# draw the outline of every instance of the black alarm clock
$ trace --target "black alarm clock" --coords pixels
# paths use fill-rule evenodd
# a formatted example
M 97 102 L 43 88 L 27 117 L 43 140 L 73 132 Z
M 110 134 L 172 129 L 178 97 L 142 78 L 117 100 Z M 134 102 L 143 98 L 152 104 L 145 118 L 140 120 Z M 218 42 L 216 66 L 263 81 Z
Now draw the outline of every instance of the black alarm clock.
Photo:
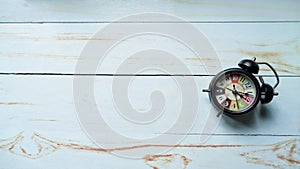
M 210 100 L 214 106 L 214 107 L 218 109 L 220 113 L 218 115 L 224 112 L 225 114 L 232 115 L 240 115 L 249 112 L 255 108 L 260 101 L 263 105 L 272 101 L 273 97 L 279 94 L 273 90 L 279 85 L 279 79 L 278 75 L 276 71 L 269 63 L 263 62 L 256 62 L 256 58 L 251 59 L 246 59 L 239 62 L 239 68 L 230 68 L 222 71 L 216 75 L 212 80 L 209 86 L 209 89 L 203 89 L 203 92 L 208 92 Z M 259 64 L 263 64 L 269 67 L 273 72 L 276 78 L 276 83 L 273 87 L 265 82 L 262 76 L 258 76 L 259 80 L 253 75 L 259 73 Z

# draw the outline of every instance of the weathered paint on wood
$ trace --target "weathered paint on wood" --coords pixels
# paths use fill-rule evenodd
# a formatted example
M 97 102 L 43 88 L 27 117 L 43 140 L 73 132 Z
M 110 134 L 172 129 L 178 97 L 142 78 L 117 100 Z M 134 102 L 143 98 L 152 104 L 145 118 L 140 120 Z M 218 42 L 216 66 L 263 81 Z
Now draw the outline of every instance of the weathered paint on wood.
M 136 168 L 237 168 L 254 168 L 299 168 L 299 161 L 300 113 L 298 107 L 299 101 L 295 98 L 300 94 L 297 89 L 300 84 L 299 78 L 285 77 L 281 78 L 281 83 L 278 89 L 280 97 L 275 98 L 272 104 L 261 107 L 254 112 L 239 118 L 231 118 L 224 116 L 216 131 L 204 145 L 199 143 L 200 136 L 207 133 L 201 132 L 210 104 L 206 93 L 199 93 L 200 112 L 194 126 L 185 139 L 177 145 L 160 145 L 159 142 L 151 145 L 141 145 L 133 149 L 140 148 L 146 151 L 156 146 L 163 146 L 174 149 L 162 154 L 146 154 L 141 160 L 135 160 L 119 157 L 109 153 L 118 153 L 118 151 L 133 151 L 131 146 L 117 147 L 110 149 L 103 149 L 92 143 L 82 129 L 78 121 L 74 107 L 72 85 L 73 76 L 28 76 L 2 75 L 0 85 L 0 109 L 1 119 L 0 128 L 1 132 L 0 145 L 0 159 L 5 168 L 24 168 L 25 165 L 32 168 L 48 167 L 69 168 L 81 168 L 85 166 L 92 168 L 99 166 L 106 168 L 119 168 L 125 166 Z M 144 97 L 154 89 L 158 88 L 165 92 L 165 96 L 171 105 L 167 107 L 166 113 L 172 113 L 177 107 L 176 99 L 180 92 L 171 77 L 164 77 L 140 76 L 135 78 L 130 88 L 134 88 L 129 95 L 130 102 L 139 109 L 147 107 L 149 97 Z M 111 106 L 111 84 L 113 77 L 101 77 L 96 77 L 95 86 L 95 92 L 101 113 L 106 114 L 108 122 L 116 121 L 114 128 L 132 136 L 159 134 L 161 128 L 131 128 L 123 123 L 121 119 L 117 119 L 111 114 L 117 114 Z M 195 77 L 199 90 L 207 87 L 211 77 Z M 58 166 L 57 162 L 62 160 L 65 162 Z M 165 133 L 169 135 L 186 133 Z M 290 90 L 285 90 L 288 85 Z M 267 78 L 269 82 L 273 78 Z M 192 78 L 183 76 L 182 78 Z
M 155 1 L 139 0 L 141 1 L 133 0 L 126 1 L 118 0 L 104 0 L 99 1 L 95 0 L 89 1 L 78 1 L 74 2 L 68 1 L 39 1 L 11 0 L 9 1 L 1 0 L 0 13 L 0 21 L 5 22 L 88 22 L 96 22 L 111 21 L 124 16 L 135 13 L 148 12 L 158 12 L 174 14 L 183 18 L 189 21 L 209 21 L 290 21 L 299 21 L 300 17 L 300 9 L 299 11 L 300 2 L 296 0 L 288 0 L 282 1 L 278 0 L 264 1 L 257 0 L 247 1 L 242 1 L 230 0 L 225 2 L 221 0 L 208 1 L 186 0 L 159 0 Z
M 104 26 L 104 24 L 5 24 L 0 26 L 0 55 L 1 59 L 0 66 L 0 71 L 14 73 L 74 73 L 75 66 L 80 54 L 88 40 L 92 40 L 108 42 L 114 38 L 109 35 L 105 37 L 92 37 L 95 32 Z M 280 75 L 300 75 L 300 31 L 300 24 L 294 23 L 281 24 L 277 23 L 251 24 L 237 24 L 192 24 L 204 34 L 215 48 L 222 64 L 224 68 L 237 66 L 237 63 L 243 58 L 251 58 L 255 56 L 260 61 L 266 61 L 274 65 Z M 128 39 L 119 44 L 106 56 L 101 65 L 101 70 L 97 73 L 114 74 L 119 64 L 121 64 L 125 58 L 140 50 L 151 48 L 170 51 L 178 58 L 191 70 L 191 74 L 207 74 L 202 61 L 209 61 L 209 56 L 205 58 L 200 59 L 189 49 L 178 42 L 169 38 L 151 35 L 144 35 Z M 130 66 L 142 64 L 143 60 L 129 59 Z M 181 70 L 179 65 L 173 64 L 172 67 L 178 67 L 177 72 L 171 72 L 174 74 L 182 74 Z M 264 66 L 261 72 L 264 74 L 271 74 Z M 165 63 L 165 67 L 169 67 L 169 63 Z M 120 73 L 129 74 L 125 71 Z M 154 73 L 152 71 L 143 73 Z M 161 72 L 154 72 L 156 73 L 165 74 Z
M 300 61 L 299 36 L 300 1 L 293 0 L 283 1 L 274 0 L 270 1 L 202 1 L 160 0 L 153 2 L 132 0 L 128 1 L 36 1 L 14 0 L 8 1 L 0 0 L 0 74 L 0 154 L 0 168 L 146 168 L 160 169 L 167 168 L 270 168 L 300 168 L 300 136 L 299 88 Z M 204 145 L 199 143 L 199 137 L 208 134 L 201 131 L 210 106 L 207 94 L 200 92 L 201 88 L 207 88 L 211 79 L 204 70 L 202 61 L 210 58 L 198 59 L 182 46 L 162 37 L 143 36 L 125 41 L 105 62 L 101 73 L 113 74 L 116 66 L 124 56 L 118 53 L 129 54 L 141 47 L 160 47 L 173 50 L 194 73 L 205 76 L 195 77 L 199 90 L 200 112 L 193 128 L 188 133 L 184 140 L 177 145 L 162 145 L 157 142 L 147 145 L 116 147 L 109 149 L 100 148 L 91 141 L 80 126 L 73 106 L 72 76 L 60 75 L 55 76 L 43 75 L 48 73 L 72 74 L 79 55 L 85 44 L 95 32 L 106 23 L 129 14 L 139 12 L 162 12 L 176 15 L 194 23 L 197 28 L 204 33 L 216 48 L 224 68 L 235 66 L 240 59 L 255 56 L 261 61 L 267 61 L 274 65 L 280 75 L 290 77 L 282 77 L 278 90 L 279 94 L 270 105 L 259 106 L 256 111 L 245 116 L 235 118 L 223 117 L 216 131 Z M 166 113 L 177 112 L 179 90 L 170 77 L 163 76 L 143 76 L 135 77 L 128 95 L 136 109 L 144 110 L 149 107 L 149 94 L 154 89 L 158 88 L 164 91 L 169 104 Z M 96 76 L 95 89 L 97 103 L 109 122 L 115 122 L 113 127 L 128 135 L 135 136 L 139 135 L 146 136 L 163 133 L 160 129 L 167 126 L 144 128 L 132 128 L 113 116 L 116 112 L 111 103 L 111 88 L 112 76 Z M 147 154 L 141 159 L 135 160 L 119 157 L 112 154 L 120 151 L 133 151 L 138 148 L 148 152 L 153 148 L 159 146 L 173 149 L 162 154 Z M 10 73 L 41 73 L 41 76 L 31 75 L 10 75 Z M 90 40 L 109 41 L 111 37 L 99 37 Z M 174 132 L 165 135 L 183 135 L 186 133 Z M 163 25 L 170 21 L 158 19 Z M 263 70 L 263 74 L 270 74 L 270 72 Z M 134 59 L 131 64 L 139 64 Z M 181 78 L 193 78 L 185 76 L 177 76 Z M 142 18 L 136 22 L 144 22 Z
M 42 134 L 47 133 L 51 136 L 72 138 L 79 139 L 76 135 L 81 129 L 77 119 L 73 97 L 73 76 L 1 76 L 0 90 L 1 98 L 0 102 L 1 110 L 1 131 L 2 139 L 18 133 L 24 130 L 31 132 L 37 131 Z M 300 135 L 300 113 L 298 107 L 299 101 L 297 97 L 300 93 L 297 89 L 300 84 L 299 78 L 284 77 L 278 89 L 280 95 L 274 98 L 272 104 L 262 106 L 252 113 L 238 118 L 232 118 L 224 116 L 220 124 L 220 127 L 216 130 L 216 134 L 236 134 L 245 135 L 249 134 L 278 135 Z M 128 96 L 131 103 L 135 109 L 140 110 L 149 108 L 149 99 L 151 93 L 156 90 L 161 90 L 164 94 L 167 102 L 165 109 L 166 116 L 170 117 L 167 121 L 176 120 L 176 113 L 180 106 L 180 95 L 181 90 L 172 77 L 161 77 L 135 77 L 129 87 Z M 130 123 L 122 118 L 121 118 L 113 104 L 112 85 L 113 77 L 95 77 L 95 97 L 97 101 L 97 105 L 103 117 L 108 123 L 112 123 L 117 128 L 128 134 L 159 133 L 163 132 L 162 128 L 148 127 L 141 127 L 132 131 Z M 207 88 L 211 77 L 194 77 L 199 90 L 198 93 L 200 110 L 194 126 L 189 134 L 200 134 L 210 109 L 210 105 L 208 97 L 206 93 L 202 93 L 200 89 Z M 193 77 L 177 77 L 186 80 Z M 289 90 L 285 90 L 285 86 L 289 86 Z M 170 134 L 185 134 L 183 133 L 167 133 Z M 271 77 L 265 80 L 272 81 Z M 40 129 L 39 125 L 44 125 Z M 85 101 L 83 97 L 82 102 Z
M 125 166 L 133 168 L 176 168 L 180 169 L 189 168 L 239 168 L 243 167 L 250 168 L 274 168 L 278 169 L 289 168 L 298 168 L 300 164 L 299 158 L 300 154 L 299 144 L 299 140 L 292 137 L 269 137 L 271 141 L 264 145 L 265 137 L 260 136 L 252 137 L 247 137 L 248 141 L 253 144 L 240 144 L 239 137 L 213 137 L 211 144 L 202 145 L 192 144 L 185 145 L 181 144 L 174 146 L 172 150 L 163 154 L 148 154 L 140 159 L 134 159 L 121 158 L 110 153 L 120 151 L 130 151 L 133 149 L 145 149 L 145 153 L 150 148 L 159 145 L 153 145 L 141 147 L 118 147 L 110 150 L 100 148 L 94 145 L 87 145 L 71 140 L 61 140 L 52 138 L 48 138 L 38 133 L 33 133 L 29 140 L 24 145 L 25 139 L 24 133 L 20 133 L 15 136 L 4 140 L 0 140 L 0 151 L 3 151 L 2 156 L 6 159 L 5 166 L 9 168 L 24 168 L 24 166 L 29 166 L 35 168 L 43 167 L 72 168 L 94 168 L 94 166 L 109 168 L 121 168 Z M 228 140 L 226 139 L 236 140 L 229 144 L 220 144 L 217 140 Z M 55 162 L 64 160 L 64 164 L 58 167 Z M 13 161 L 18 161 L 18 163 L 13 163 Z M 188 136 L 190 138 L 196 136 Z

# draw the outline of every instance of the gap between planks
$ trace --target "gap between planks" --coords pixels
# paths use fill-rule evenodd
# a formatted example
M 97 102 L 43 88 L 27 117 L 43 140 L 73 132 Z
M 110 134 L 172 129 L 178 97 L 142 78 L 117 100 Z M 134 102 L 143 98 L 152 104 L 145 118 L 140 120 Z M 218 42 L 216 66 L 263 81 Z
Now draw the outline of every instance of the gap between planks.
M 201 77 L 214 76 L 216 75 L 210 74 L 84 74 L 66 73 L 20 73 L 22 72 L 10 73 L 0 72 L 0 75 L 9 76 L 147 76 L 156 76 L 160 77 L 169 76 L 184 76 L 191 77 L 195 76 L 196 77 Z M 277 75 L 280 77 L 296 77 L 296 78 L 300 77 L 300 75 Z M 274 75 L 255 75 L 256 77 L 260 76 L 267 77 L 274 77 Z
M 275 21 L 245 21 L 247 20 L 243 21 L 185 21 L 187 22 L 181 21 L 183 22 L 175 21 L 115 21 L 111 20 L 113 21 L 33 21 L 29 22 L 17 21 L 0 21 L 0 24 L 84 24 L 103 23 L 146 23 L 168 23 L 166 24 L 173 23 L 201 23 L 210 24 L 208 23 L 216 24 L 221 23 L 219 24 L 224 24 L 224 23 L 228 24 L 233 23 L 231 24 L 249 23 L 249 24 L 256 23 L 263 23 L 261 24 L 268 23 L 300 23 L 300 21 L 296 20 L 290 21 L 281 20 Z
M 220 133 L 212 133 L 214 134 L 206 133 L 157 133 L 155 134 L 174 135 L 179 135 L 196 136 L 206 135 L 213 136 L 231 136 L 252 137 L 260 136 L 267 137 L 300 137 L 300 134 L 258 134 L 254 133 L 256 134 L 248 133 L 228 133 L 224 134 Z

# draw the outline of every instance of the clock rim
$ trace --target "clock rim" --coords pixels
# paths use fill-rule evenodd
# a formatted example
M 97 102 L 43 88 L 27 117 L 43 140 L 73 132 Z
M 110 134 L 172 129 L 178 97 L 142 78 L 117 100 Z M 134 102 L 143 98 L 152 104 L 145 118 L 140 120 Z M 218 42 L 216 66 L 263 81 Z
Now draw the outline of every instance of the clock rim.
M 221 111 L 222 111 L 227 114 L 234 115 L 239 115 L 247 113 L 253 110 L 257 105 L 260 99 L 261 92 L 260 91 L 260 86 L 258 81 L 254 75 L 242 69 L 238 68 L 228 68 L 230 69 L 226 69 L 220 72 L 216 75 L 214 77 L 211 82 L 209 87 L 210 91 L 211 91 L 209 95 L 210 99 L 214 106 L 215 107 Z M 233 111 L 226 109 L 221 105 L 220 105 L 215 97 L 213 97 L 215 93 L 215 92 L 213 89 L 214 86 L 216 86 L 217 80 L 222 76 L 226 76 L 224 75 L 233 73 L 237 72 L 241 74 L 244 74 L 252 80 L 256 88 L 256 94 L 257 92 L 254 102 L 252 105 L 243 110 L 239 111 Z

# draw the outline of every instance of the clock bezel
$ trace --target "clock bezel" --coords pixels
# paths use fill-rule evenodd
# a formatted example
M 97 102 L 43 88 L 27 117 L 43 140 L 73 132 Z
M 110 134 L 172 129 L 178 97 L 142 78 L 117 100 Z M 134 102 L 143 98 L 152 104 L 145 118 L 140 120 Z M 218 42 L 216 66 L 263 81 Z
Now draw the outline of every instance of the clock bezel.
M 242 69 L 238 68 L 228 68 L 230 69 L 226 69 L 218 73 L 212 80 L 210 84 L 209 88 L 211 92 L 209 94 L 210 99 L 214 106 L 215 107 L 221 111 L 222 111 L 227 114 L 234 115 L 239 115 L 247 113 L 253 110 L 257 105 L 260 99 L 261 94 L 260 90 L 260 86 L 258 81 L 255 76 L 248 72 Z M 224 106 L 220 105 L 215 96 L 215 90 L 213 90 L 217 83 L 219 79 L 224 77 L 228 74 L 235 74 L 233 73 L 241 74 L 248 77 L 251 81 L 252 80 L 255 86 L 256 90 L 256 95 L 252 104 L 246 108 L 242 110 L 233 111 L 223 107 Z

